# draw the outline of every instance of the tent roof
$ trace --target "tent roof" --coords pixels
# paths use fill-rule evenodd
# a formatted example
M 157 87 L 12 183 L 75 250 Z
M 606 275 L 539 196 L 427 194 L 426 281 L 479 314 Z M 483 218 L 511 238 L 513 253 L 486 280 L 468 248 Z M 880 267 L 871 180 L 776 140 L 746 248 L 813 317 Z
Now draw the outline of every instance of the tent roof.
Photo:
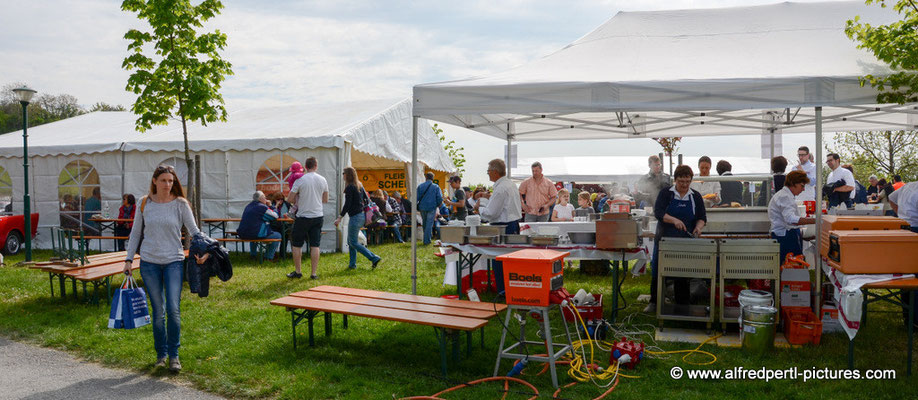
M 544 175 L 553 181 L 585 183 L 608 183 L 614 181 L 630 181 L 644 175 L 648 172 L 647 156 L 558 156 L 552 157 L 520 158 L 516 166 L 512 168 L 511 175 L 513 179 L 531 177 L 531 164 L 536 161 L 541 162 Z M 710 156 L 714 163 L 720 160 L 730 161 L 733 174 L 770 174 L 770 160 L 750 157 L 724 156 Z M 684 164 L 691 166 L 696 174 L 699 173 L 696 167 L 699 156 L 686 156 L 682 158 Z M 668 157 L 663 162 L 665 171 L 667 169 Z
M 447 82 L 416 85 L 414 91 L 416 115 L 473 129 L 500 138 L 519 140 L 544 140 L 679 136 L 759 133 L 772 128 L 784 133 L 813 132 L 813 108 L 797 108 L 823 106 L 826 129 L 846 130 L 915 128 L 918 119 L 889 112 L 904 109 L 918 113 L 914 107 L 875 107 L 876 90 L 860 86 L 858 77 L 868 74 L 885 75 L 891 70 L 867 50 L 861 50 L 844 32 L 846 21 L 857 16 L 870 24 L 884 24 L 900 19 L 891 9 L 864 5 L 862 0 L 818 3 L 789 3 L 731 8 L 619 13 L 587 35 L 556 52 L 533 62 L 491 75 Z
M 189 146 L 192 151 L 266 150 L 327 147 L 343 148 L 345 142 L 351 143 L 356 150 L 378 157 L 401 162 L 411 162 L 412 120 L 410 99 L 402 100 L 380 100 L 330 104 L 293 105 L 249 108 L 230 111 L 227 123 L 215 123 L 204 126 L 196 123 L 189 126 Z M 155 126 L 144 134 L 133 129 L 137 116 L 130 112 L 94 112 L 29 129 L 29 154 L 35 156 L 48 156 L 122 151 L 182 151 L 184 147 L 180 121 L 172 121 L 166 126 Z M 420 128 L 419 133 L 419 160 L 435 170 L 452 171 L 456 168 L 431 129 Z M 20 157 L 22 153 L 22 136 L 13 132 L 0 136 L 0 157 Z M 425 120 L 420 120 L 419 126 L 429 126 Z

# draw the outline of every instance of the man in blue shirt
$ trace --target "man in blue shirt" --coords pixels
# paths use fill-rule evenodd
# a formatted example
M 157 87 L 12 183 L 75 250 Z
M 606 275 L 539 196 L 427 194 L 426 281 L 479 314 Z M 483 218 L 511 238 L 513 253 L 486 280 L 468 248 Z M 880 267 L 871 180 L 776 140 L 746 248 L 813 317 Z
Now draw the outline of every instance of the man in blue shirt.
M 443 200 L 441 191 L 437 185 L 433 182 L 434 176 L 430 171 L 425 174 L 426 181 L 420 184 L 417 188 L 418 208 L 419 212 L 422 217 L 424 234 L 423 237 L 423 244 L 426 245 L 430 244 L 435 217 L 437 209 Z
M 253 201 L 247 205 L 243 212 L 237 231 L 239 238 L 244 239 L 281 239 L 281 234 L 270 229 L 270 223 L 278 218 L 278 214 L 269 207 L 269 202 L 263 192 L 257 190 L 253 195 Z M 265 256 L 268 260 L 273 260 L 278 246 L 278 242 L 272 242 L 268 244 Z M 256 243 L 250 243 L 250 256 L 256 257 L 257 247 Z

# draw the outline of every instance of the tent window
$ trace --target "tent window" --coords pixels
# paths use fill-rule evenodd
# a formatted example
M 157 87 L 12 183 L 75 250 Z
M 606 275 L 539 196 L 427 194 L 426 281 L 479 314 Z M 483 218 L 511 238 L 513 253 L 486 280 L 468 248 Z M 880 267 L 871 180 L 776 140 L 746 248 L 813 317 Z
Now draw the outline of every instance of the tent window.
M 184 188 L 187 185 L 188 171 L 187 165 L 185 159 L 181 157 L 171 157 L 164 160 L 156 165 L 170 165 L 174 167 L 180 183 L 187 194 L 188 188 Z
M 268 195 L 280 191 L 286 196 L 289 192 L 290 188 L 286 181 L 289 174 L 289 169 L 293 162 L 297 161 L 294 157 L 285 153 L 282 153 L 269 158 L 261 165 L 256 176 L 256 189 L 261 191 Z
M 8 171 L 4 168 L 0 166 L 0 207 L 3 207 L 0 214 L 5 215 L 12 215 L 12 182 Z
M 60 210 L 61 228 L 79 229 L 93 233 L 98 233 L 98 224 L 90 221 L 91 215 L 101 213 L 101 203 L 100 182 L 98 173 L 92 165 L 82 160 L 77 160 L 69 163 L 60 173 L 58 186 Z

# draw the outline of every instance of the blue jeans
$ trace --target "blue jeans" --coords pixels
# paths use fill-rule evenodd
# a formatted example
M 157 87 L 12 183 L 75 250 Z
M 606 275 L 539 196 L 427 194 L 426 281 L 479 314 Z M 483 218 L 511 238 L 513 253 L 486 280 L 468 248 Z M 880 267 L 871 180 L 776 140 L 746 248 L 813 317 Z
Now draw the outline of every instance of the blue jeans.
M 267 244 L 267 247 L 265 257 L 268 259 L 273 259 L 279 244 L 279 242 L 272 242 Z M 270 234 L 260 239 L 281 239 L 281 233 L 273 231 Z M 257 248 L 258 246 L 254 243 L 250 243 L 250 254 L 253 258 L 257 256 Z
M 158 358 L 167 357 L 177 358 L 180 345 L 180 330 L 181 326 L 180 309 L 180 299 L 182 287 L 183 262 L 179 261 L 167 264 L 156 264 L 141 260 L 140 270 L 146 292 L 149 298 L 152 311 L 152 323 L 154 338 L 154 347 Z M 168 325 L 165 323 L 168 316 Z
M 356 254 L 359 252 L 372 262 L 376 261 L 380 258 L 358 242 L 358 235 L 365 222 L 365 216 L 363 212 L 360 213 L 350 217 L 348 224 L 348 232 L 347 241 L 349 248 L 349 268 L 356 268 Z
M 430 244 L 432 236 L 433 227 L 435 222 L 436 210 L 418 210 L 422 217 L 423 231 L 423 244 Z
M 400 226 L 398 225 L 390 225 L 389 228 L 393 231 L 396 241 L 400 243 L 403 243 L 403 239 L 400 232 Z

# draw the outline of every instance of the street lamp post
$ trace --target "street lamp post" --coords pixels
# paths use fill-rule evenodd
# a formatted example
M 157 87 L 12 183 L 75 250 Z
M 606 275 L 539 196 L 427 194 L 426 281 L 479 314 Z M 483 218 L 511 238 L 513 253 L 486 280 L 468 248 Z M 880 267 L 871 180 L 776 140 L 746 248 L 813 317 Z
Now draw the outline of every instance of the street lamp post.
M 27 87 L 23 87 L 12 90 L 18 95 L 22 107 L 23 129 L 23 144 L 24 192 L 23 201 L 24 223 L 25 257 L 25 261 L 29 263 L 32 259 L 31 244 L 31 213 L 29 187 L 29 174 L 28 139 L 27 129 L 28 125 L 28 113 L 27 108 L 32 98 L 36 91 Z

